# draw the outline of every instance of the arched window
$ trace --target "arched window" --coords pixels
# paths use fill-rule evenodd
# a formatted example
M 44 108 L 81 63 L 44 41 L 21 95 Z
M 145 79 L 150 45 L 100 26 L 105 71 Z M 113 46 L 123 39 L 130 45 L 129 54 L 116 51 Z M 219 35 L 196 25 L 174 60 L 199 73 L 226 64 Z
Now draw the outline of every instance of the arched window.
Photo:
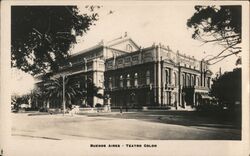
M 190 77 L 191 76 L 187 75 L 186 82 L 186 86 L 190 86 Z
M 182 73 L 182 85 L 185 86 L 186 86 L 185 77 L 184 73 L 183 75 Z
M 165 70 L 165 78 L 166 84 L 169 84 L 169 75 L 168 70 Z
M 210 88 L 210 78 L 208 78 L 207 81 L 207 87 Z
M 130 75 L 128 73 L 127 78 L 127 87 L 130 87 Z
M 146 84 L 149 85 L 150 83 L 150 73 L 149 69 L 146 73 Z
M 120 79 L 120 86 L 122 89 L 123 85 L 123 76 L 121 74 Z
M 130 44 L 127 44 L 126 47 L 126 51 L 131 52 L 133 48 L 132 47 Z
M 137 88 L 138 84 L 138 75 L 139 74 L 135 73 L 134 78 L 134 86 L 136 86 Z
M 191 86 L 194 86 L 194 76 L 192 74 L 191 79 Z
M 109 89 L 113 88 L 112 87 L 112 79 L 113 78 L 109 77 Z
M 116 82 L 117 78 L 115 77 L 113 77 L 112 82 L 112 87 L 115 88 L 116 86 Z
M 177 75 L 174 71 L 174 85 L 177 86 Z
M 196 86 L 199 86 L 200 84 L 200 80 L 198 76 L 196 78 Z

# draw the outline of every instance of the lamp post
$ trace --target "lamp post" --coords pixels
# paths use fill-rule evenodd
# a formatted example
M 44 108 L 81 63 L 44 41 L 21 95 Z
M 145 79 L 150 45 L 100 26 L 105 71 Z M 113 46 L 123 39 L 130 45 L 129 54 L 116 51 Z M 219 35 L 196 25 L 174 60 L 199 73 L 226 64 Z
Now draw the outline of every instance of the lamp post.
M 85 78 L 85 88 L 87 88 L 87 59 L 85 58 L 83 58 L 84 62 L 84 66 Z
M 134 104 L 136 100 L 135 97 L 135 92 L 133 92 L 129 95 L 131 96 L 132 107 L 134 107 Z
M 65 115 L 65 108 L 66 110 L 65 106 L 66 108 L 65 94 L 65 75 L 62 75 L 63 81 L 63 115 Z
M 64 74 L 62 75 L 63 83 L 63 96 L 62 94 L 63 98 L 63 103 L 62 101 L 63 109 L 63 115 L 65 115 L 66 105 L 65 92 L 65 79 L 66 75 Z M 72 63 L 70 61 L 69 63 L 69 67 L 72 67 Z
M 85 105 L 88 105 L 87 94 L 88 94 L 87 91 L 87 59 L 85 58 L 83 58 L 84 64 L 84 77 L 85 81 L 84 84 L 86 92 Z

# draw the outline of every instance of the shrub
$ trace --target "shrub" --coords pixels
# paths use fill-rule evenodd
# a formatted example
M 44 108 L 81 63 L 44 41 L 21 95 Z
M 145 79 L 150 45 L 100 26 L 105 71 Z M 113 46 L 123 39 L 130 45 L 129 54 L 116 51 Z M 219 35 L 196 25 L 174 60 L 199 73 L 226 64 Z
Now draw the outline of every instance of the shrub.
M 103 106 L 99 103 L 98 103 L 94 106 L 97 107 L 101 107 Z
M 41 108 L 40 107 L 39 112 L 48 112 L 48 109 L 46 108 Z

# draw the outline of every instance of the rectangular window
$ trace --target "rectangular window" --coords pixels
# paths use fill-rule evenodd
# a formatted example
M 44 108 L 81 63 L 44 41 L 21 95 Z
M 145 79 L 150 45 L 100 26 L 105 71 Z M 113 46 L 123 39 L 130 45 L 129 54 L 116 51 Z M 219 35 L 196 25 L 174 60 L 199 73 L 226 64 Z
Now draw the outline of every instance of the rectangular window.
M 113 65 L 113 61 L 109 61 L 108 63 L 108 67 L 112 67 Z
M 119 64 L 123 64 L 123 60 L 122 59 L 118 59 L 120 60 L 117 60 L 118 65 Z
M 127 87 L 130 87 L 130 79 L 127 79 Z
M 123 85 L 123 80 L 120 80 L 120 86 L 122 89 Z
M 151 53 L 146 53 L 145 52 L 144 57 L 152 57 Z
M 146 84 L 149 85 L 150 83 L 150 77 L 146 77 Z
M 110 79 L 109 82 L 109 89 L 112 89 L 112 79 Z
M 123 76 L 120 76 L 119 83 L 119 85 L 122 89 L 123 85 Z
M 131 61 L 130 58 L 131 57 L 126 57 L 125 59 L 125 63 L 129 63 Z
M 138 87 L 136 86 L 138 86 L 138 81 L 136 77 L 134 81 L 134 86 Z
M 136 56 L 133 56 L 132 59 L 132 61 L 138 61 L 139 59 L 138 58 L 140 57 Z
M 150 71 L 148 71 L 150 70 L 146 71 L 146 85 L 150 85 Z

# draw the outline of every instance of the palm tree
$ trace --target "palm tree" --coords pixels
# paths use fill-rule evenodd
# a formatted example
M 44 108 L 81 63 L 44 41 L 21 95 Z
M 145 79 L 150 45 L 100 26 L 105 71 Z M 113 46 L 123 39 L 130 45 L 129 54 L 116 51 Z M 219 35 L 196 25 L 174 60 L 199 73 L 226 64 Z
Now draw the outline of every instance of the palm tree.
M 46 104 L 53 104 L 52 107 L 59 108 L 62 106 L 63 90 L 63 78 L 61 77 L 53 79 L 48 79 L 44 81 L 42 86 L 41 89 L 42 92 L 41 92 L 45 98 L 44 100 L 48 103 Z M 66 106 L 68 107 L 72 104 L 72 100 L 78 98 L 79 100 L 85 96 L 86 96 L 86 92 L 84 88 L 80 86 L 82 79 L 79 78 L 81 77 L 68 78 L 70 77 L 65 77 L 65 98 Z
M 87 104 L 91 106 L 93 106 L 93 97 L 103 98 L 102 94 L 98 93 L 101 88 L 96 86 L 93 82 L 91 78 L 87 79 L 87 86 L 85 86 L 84 78 L 81 76 L 72 76 L 68 77 L 65 77 L 64 82 L 65 80 L 65 99 L 66 107 L 67 107 L 71 106 L 72 102 L 74 104 L 80 105 L 84 103 L 81 103 L 86 100 Z M 36 93 L 42 103 L 44 108 L 48 107 L 53 108 L 60 108 L 62 107 L 63 93 L 63 79 L 62 77 L 56 78 L 50 78 L 48 77 L 43 79 L 43 80 L 38 86 Z

